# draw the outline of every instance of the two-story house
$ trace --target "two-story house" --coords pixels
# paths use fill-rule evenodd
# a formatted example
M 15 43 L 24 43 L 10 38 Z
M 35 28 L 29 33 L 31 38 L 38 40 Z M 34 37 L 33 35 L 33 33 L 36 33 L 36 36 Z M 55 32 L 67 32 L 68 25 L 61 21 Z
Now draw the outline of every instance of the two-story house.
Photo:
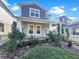
M 25 31 L 23 32 L 27 35 L 26 36 L 34 35 L 32 36 L 39 37 L 46 37 L 47 32 L 51 31 L 50 30 L 50 26 L 51 28 L 52 24 L 56 24 L 56 22 L 52 21 L 51 22 L 47 13 L 48 11 L 37 3 L 35 2 L 30 2 L 20 3 L 19 5 L 21 13 L 21 16 L 15 16 L 7 7 L 4 3 L 0 0 L 0 11 L 1 9 L 0 14 L 0 32 L 1 30 L 3 34 L 4 33 L 9 34 L 7 33 L 11 32 L 11 25 L 13 21 L 16 21 L 17 22 L 17 26 L 20 31 Z M 5 23 L 2 23 L 3 22 Z
M 49 26 L 50 28 L 51 24 L 55 24 L 55 22 L 49 20 L 49 16 L 47 14 L 47 10 L 38 4 L 39 3 L 33 2 L 27 2 L 25 3 L 21 3 L 19 4 L 21 13 L 21 16 L 17 17 L 16 17 L 18 21 L 18 29 L 19 27 L 20 31 L 24 31 L 27 36 L 34 35 L 32 36 L 39 37 L 46 37 L 47 32 L 49 31 Z

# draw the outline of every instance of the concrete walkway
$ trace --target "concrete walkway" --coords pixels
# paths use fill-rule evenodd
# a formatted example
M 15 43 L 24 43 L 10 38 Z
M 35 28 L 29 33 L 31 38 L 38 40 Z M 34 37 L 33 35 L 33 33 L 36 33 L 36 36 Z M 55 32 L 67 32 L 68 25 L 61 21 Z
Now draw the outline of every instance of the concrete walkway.
M 62 47 L 68 49 L 72 50 L 74 52 L 79 53 L 79 46 L 73 44 L 72 47 L 67 47 L 68 42 L 67 44 L 67 42 L 62 42 Z
M 9 36 L 3 35 L 5 36 L 0 36 L 0 47 L 2 45 L 9 40 L 8 37 Z
M 7 42 L 9 40 L 4 39 L 6 40 L 0 40 L 0 46 Z

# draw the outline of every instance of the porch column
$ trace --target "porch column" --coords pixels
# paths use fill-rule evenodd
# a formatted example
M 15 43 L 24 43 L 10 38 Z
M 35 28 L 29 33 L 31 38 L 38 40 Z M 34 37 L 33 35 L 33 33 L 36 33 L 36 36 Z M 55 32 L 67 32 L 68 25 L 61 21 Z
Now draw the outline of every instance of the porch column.
M 22 32 L 22 23 L 19 19 L 17 22 L 17 28 L 20 29 L 18 30 Z

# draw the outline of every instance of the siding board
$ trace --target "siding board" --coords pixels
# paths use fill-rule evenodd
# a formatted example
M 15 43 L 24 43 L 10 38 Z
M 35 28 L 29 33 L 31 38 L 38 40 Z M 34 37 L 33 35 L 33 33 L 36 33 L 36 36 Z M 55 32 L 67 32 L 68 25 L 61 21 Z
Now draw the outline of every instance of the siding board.
M 21 16 L 24 17 L 30 17 L 29 14 L 29 9 L 32 8 L 39 9 L 40 11 L 40 19 L 46 19 L 46 11 L 45 11 L 41 8 L 33 4 L 31 5 L 25 5 L 21 6 Z

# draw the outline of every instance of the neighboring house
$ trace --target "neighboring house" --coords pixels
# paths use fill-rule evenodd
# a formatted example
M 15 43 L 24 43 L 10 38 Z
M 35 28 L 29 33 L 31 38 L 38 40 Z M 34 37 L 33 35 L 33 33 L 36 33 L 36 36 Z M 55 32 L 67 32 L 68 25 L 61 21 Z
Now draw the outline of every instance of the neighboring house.
M 67 27 L 69 31 L 69 40 L 70 40 L 79 44 L 79 23 L 78 19 L 74 19 L 77 21 L 72 22 L 74 21 L 72 21 L 73 19 L 71 19 L 65 16 L 61 16 L 60 18 L 59 16 L 59 22 L 62 29 L 62 25 L 63 25 L 63 29 L 64 35 L 66 38 L 67 34 L 65 30 Z M 61 29 L 61 31 L 62 31 L 62 30 Z
M 73 22 L 73 23 L 68 25 L 69 30 L 72 35 L 79 35 L 79 21 L 75 22 Z
M 13 16 L 12 18 L 13 15 L 10 11 L 6 6 L 7 5 L 3 4 L 5 3 L 0 0 L 0 35 L 7 35 L 10 31 L 11 33 L 11 25 L 14 20 Z
M 13 14 L 6 6 L 3 2 L 0 2 L 0 9 L 1 7 L 0 11 L 1 9 L 0 13 L 1 11 L 0 16 L 0 20 L 4 22 L 5 23 L 1 23 L 1 26 L 5 27 L 0 29 L 1 31 L 2 29 L 2 33 L 4 28 L 4 33 L 9 34 L 7 33 L 11 32 L 11 25 L 13 21 L 16 21 L 17 22 L 17 26 L 20 31 L 25 31 L 23 32 L 27 35 L 25 36 L 31 36 L 32 35 L 36 37 L 46 37 L 47 32 L 51 31 L 50 30 L 50 26 L 52 26 L 52 24 L 56 24 L 56 22 L 52 21 L 51 22 L 47 13 L 48 11 L 41 6 L 37 3 L 35 2 L 31 2 L 21 3 L 19 4 L 21 12 L 21 16 L 14 16 Z
M 58 20 L 60 24 L 61 29 L 60 27 L 60 29 L 62 34 L 66 35 L 68 33 L 66 33 L 68 22 L 71 20 L 65 15 L 61 16 L 58 18 Z
M 64 28 L 68 28 L 69 30 L 70 35 L 79 35 L 79 21 L 76 20 L 78 19 L 75 19 L 76 21 L 73 22 L 72 20 L 74 20 L 67 17 L 65 15 L 60 17 L 59 18 L 59 22 L 62 28 L 62 24 Z

